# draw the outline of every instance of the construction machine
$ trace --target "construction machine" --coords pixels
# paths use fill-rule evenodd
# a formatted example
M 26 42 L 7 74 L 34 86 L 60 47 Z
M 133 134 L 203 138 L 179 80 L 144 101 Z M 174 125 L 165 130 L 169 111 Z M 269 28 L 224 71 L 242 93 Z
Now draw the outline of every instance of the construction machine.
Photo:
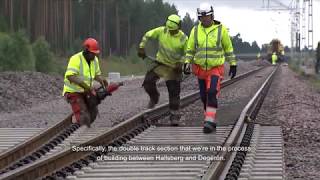
M 274 53 L 276 54 L 278 58 L 277 59 L 277 63 L 279 63 L 286 62 L 284 54 L 284 48 L 280 40 L 278 39 L 274 39 L 269 43 L 268 48 L 267 55 L 267 59 L 271 64 L 272 62 L 271 57 L 272 59 L 272 54 Z

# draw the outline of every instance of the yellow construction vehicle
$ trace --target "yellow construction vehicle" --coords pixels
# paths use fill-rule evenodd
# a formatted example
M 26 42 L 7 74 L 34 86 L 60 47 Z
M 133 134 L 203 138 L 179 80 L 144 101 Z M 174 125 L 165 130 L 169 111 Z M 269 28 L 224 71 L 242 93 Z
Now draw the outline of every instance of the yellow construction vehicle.
M 277 60 L 276 64 L 277 63 L 285 62 L 284 52 L 284 48 L 280 40 L 278 39 L 274 39 L 269 43 L 268 48 L 267 55 L 267 59 L 271 64 L 272 62 L 272 55 L 275 53 L 277 56 Z

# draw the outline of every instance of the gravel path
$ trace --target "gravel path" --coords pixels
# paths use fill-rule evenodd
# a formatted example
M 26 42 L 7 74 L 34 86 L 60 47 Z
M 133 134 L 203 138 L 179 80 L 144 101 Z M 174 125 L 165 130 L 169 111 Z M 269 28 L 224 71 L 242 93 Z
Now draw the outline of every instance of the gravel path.
M 60 95 L 63 81 L 62 77 L 50 76 L 40 73 L 33 73 L 29 72 L 25 73 L 9 72 L 0 74 L 1 82 L 5 82 L 0 89 L 0 98 L 4 99 L 1 105 L 6 106 L 6 111 L 0 109 L 0 127 L 47 127 L 60 121 L 72 112 L 69 106 Z M 125 86 L 122 87 L 111 96 L 106 99 L 99 107 L 100 115 L 92 126 L 111 126 L 115 123 L 123 120 L 133 115 L 142 110 L 146 109 L 146 105 L 148 102 L 148 97 L 141 86 L 142 82 L 142 78 L 129 81 L 125 81 Z M 197 84 L 197 80 L 192 76 L 184 81 L 182 84 L 182 96 L 194 91 L 198 89 Z M 239 62 L 238 74 L 243 73 L 255 68 L 257 68 L 257 64 L 254 62 Z M 160 95 L 160 103 L 168 101 L 168 95 L 167 90 L 164 84 L 160 82 L 159 87 Z M 18 100 L 12 99 L 8 99 L 6 95 L 22 93 L 25 95 L 21 96 L 17 96 Z M 31 102 L 26 104 L 21 104 L 21 101 Z M 226 72 L 228 72 L 228 66 L 226 66 Z
M 264 125 L 280 125 L 282 128 L 284 139 L 286 174 L 288 180 L 294 179 L 301 180 L 318 180 L 320 176 L 320 125 L 320 91 L 312 88 L 308 82 L 290 70 L 289 70 L 287 66 L 282 66 L 274 81 L 257 118 L 257 122 Z

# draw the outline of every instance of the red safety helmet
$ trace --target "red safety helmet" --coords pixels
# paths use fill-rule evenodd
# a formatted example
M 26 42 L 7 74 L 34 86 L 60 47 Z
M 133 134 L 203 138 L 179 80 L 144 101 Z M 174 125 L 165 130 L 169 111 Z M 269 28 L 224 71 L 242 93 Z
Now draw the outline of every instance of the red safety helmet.
M 83 43 L 83 47 L 90 52 L 97 54 L 101 53 L 100 52 L 99 46 L 97 41 L 93 38 L 87 38 Z

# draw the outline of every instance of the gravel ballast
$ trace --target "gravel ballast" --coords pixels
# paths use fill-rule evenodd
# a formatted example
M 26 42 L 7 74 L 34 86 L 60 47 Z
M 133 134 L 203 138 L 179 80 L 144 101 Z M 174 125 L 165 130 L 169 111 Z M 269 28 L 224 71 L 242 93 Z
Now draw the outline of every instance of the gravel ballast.
M 320 125 L 320 91 L 313 88 L 305 79 L 293 72 L 286 66 L 282 66 L 274 81 L 257 118 L 257 122 L 263 125 L 281 125 L 284 139 L 286 179 L 290 180 L 294 179 L 301 180 L 318 180 L 320 176 Z
M 5 72 L 0 74 L 0 78 L 5 80 L 0 92 L 1 103 L 6 107 L 6 111 L 0 111 L 0 127 L 48 127 L 66 118 L 71 112 L 71 107 L 66 102 L 61 95 L 63 83 L 63 77 L 57 76 L 50 76 L 42 73 L 20 72 Z M 125 86 L 119 88 L 111 97 L 107 97 L 99 106 L 100 113 L 93 126 L 111 126 L 130 117 L 145 109 L 148 102 L 148 97 L 141 86 L 143 79 L 125 80 Z M 181 96 L 188 94 L 198 89 L 196 78 L 192 77 L 188 78 L 182 83 Z M 238 64 L 238 74 L 243 73 L 255 68 L 257 68 L 256 63 L 240 62 Z M 167 89 L 163 83 L 159 83 L 158 88 L 161 94 L 159 104 L 168 101 L 168 96 Z M 15 96 L 19 99 L 7 98 L 9 93 L 14 94 L 23 93 L 23 96 Z M 228 72 L 228 65 L 226 65 L 225 71 Z M 31 103 L 19 103 L 22 101 L 26 101 Z M 228 78 L 226 72 L 224 77 Z M 33 93 L 26 93 L 30 91 Z
M 284 138 L 286 180 L 296 179 L 302 180 L 309 179 L 319 179 L 320 175 L 320 133 L 320 91 L 312 88 L 308 82 L 290 70 L 286 66 L 282 66 L 274 81 L 257 118 L 257 122 L 263 125 L 281 125 Z M 40 73 L 30 72 L 0 72 L 0 127 L 48 127 L 60 121 L 66 117 L 71 113 L 71 108 L 61 96 L 63 77 L 59 76 L 51 76 Z M 148 97 L 141 86 L 143 79 L 126 80 L 125 85 L 108 98 L 99 106 L 100 114 L 93 126 L 111 126 L 128 118 L 145 109 L 148 102 Z M 236 89 L 228 90 L 226 89 L 222 91 L 220 101 L 221 109 L 235 98 L 242 99 L 241 93 L 236 94 Z M 182 83 L 182 96 L 198 90 L 197 81 L 194 77 L 190 77 Z M 238 66 L 238 74 L 243 73 L 256 68 L 263 63 L 251 62 L 240 62 Z M 159 86 L 160 95 L 160 104 L 168 101 L 168 95 L 167 90 L 164 84 L 160 82 Z M 226 67 L 225 74 L 227 80 L 228 67 Z M 244 88 L 239 90 L 246 93 Z M 202 115 L 201 107 L 198 112 Z M 243 87 L 250 86 L 243 84 Z

